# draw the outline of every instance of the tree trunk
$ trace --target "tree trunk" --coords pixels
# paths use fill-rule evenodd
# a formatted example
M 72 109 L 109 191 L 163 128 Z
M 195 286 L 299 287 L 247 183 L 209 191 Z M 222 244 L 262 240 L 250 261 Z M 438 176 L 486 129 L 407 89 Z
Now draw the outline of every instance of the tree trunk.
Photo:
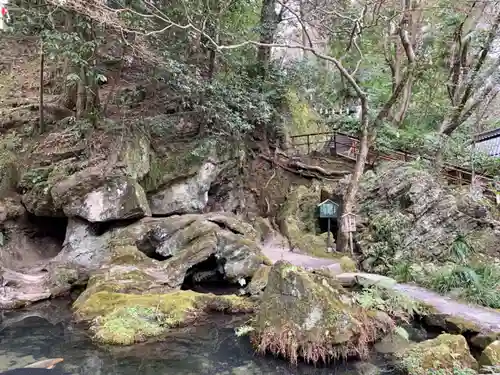
M 72 110 L 75 108 L 77 100 L 77 91 L 78 85 L 73 81 L 70 83 L 67 82 L 67 77 L 71 74 L 75 74 L 79 75 L 78 69 L 72 65 L 68 58 L 64 61 L 63 76 L 64 83 L 63 87 L 63 91 L 59 100 L 59 105 L 60 105 Z M 70 33 L 74 31 L 74 15 L 68 10 L 65 15 L 65 24 L 64 28 L 67 33 Z
M 356 198 L 359 188 L 359 182 L 365 167 L 369 150 L 370 126 L 368 118 L 368 104 L 366 98 L 361 98 L 361 134 L 359 144 L 359 151 L 355 167 L 345 195 L 343 199 L 343 205 L 342 216 L 356 213 Z M 345 232 L 344 223 L 341 217 L 337 238 L 337 251 L 346 252 L 349 248 L 349 233 Z
M 279 18 L 275 10 L 276 4 L 276 0 L 263 0 L 263 3 L 261 11 L 260 26 L 260 43 L 268 44 L 272 44 L 274 41 L 279 22 Z M 259 46 L 258 48 L 257 59 L 261 75 L 266 76 L 271 58 L 271 47 L 267 46 Z

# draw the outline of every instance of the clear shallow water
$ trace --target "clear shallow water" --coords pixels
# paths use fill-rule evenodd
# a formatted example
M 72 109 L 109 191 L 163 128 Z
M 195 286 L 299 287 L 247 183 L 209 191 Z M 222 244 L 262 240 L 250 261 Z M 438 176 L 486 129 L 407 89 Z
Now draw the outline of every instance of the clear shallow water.
M 219 316 L 204 325 L 173 332 L 165 342 L 118 348 L 98 347 L 92 343 L 83 329 L 70 323 L 69 301 L 54 301 L 49 303 L 38 305 L 28 310 L 4 313 L 0 325 L 0 371 L 24 366 L 41 359 L 63 357 L 65 362 L 56 366 L 69 373 L 85 375 L 189 375 L 262 375 L 266 374 L 293 375 L 319 375 L 334 374 L 345 375 L 366 373 L 358 370 L 355 363 L 338 364 L 329 368 L 317 368 L 303 364 L 296 368 L 279 359 L 254 355 L 247 338 L 237 338 L 233 328 L 241 323 L 241 318 Z

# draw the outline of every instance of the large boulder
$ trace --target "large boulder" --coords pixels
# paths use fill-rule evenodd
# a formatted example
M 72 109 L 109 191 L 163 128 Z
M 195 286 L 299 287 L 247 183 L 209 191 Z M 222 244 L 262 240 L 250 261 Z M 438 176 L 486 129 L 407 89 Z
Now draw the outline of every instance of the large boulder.
M 500 341 L 498 340 L 493 342 L 485 348 L 481 355 L 479 359 L 479 362 L 481 366 L 500 366 Z
M 130 177 L 119 175 L 107 175 L 99 168 L 90 168 L 76 173 L 54 185 L 51 190 L 51 196 L 56 207 L 60 207 L 67 217 L 79 217 L 91 222 L 104 222 L 144 217 L 151 214 L 145 193 L 137 181 Z
M 375 311 L 365 310 L 355 303 L 350 295 L 334 279 L 309 272 L 283 261 L 277 261 L 269 273 L 268 282 L 261 301 L 259 311 L 253 321 L 252 342 L 260 353 L 268 352 L 285 357 L 294 364 L 299 357 L 309 362 L 325 361 L 350 356 L 366 357 L 368 353 L 368 346 L 394 327 L 392 320 L 380 317 Z
M 209 271 L 220 276 L 230 283 L 236 283 L 250 280 L 264 262 L 265 258 L 255 240 L 256 232 L 233 214 L 213 214 L 197 215 L 193 214 L 163 218 L 146 218 L 125 227 L 116 228 L 100 236 L 94 234 L 80 222 L 68 233 L 65 247 L 56 260 L 58 264 L 66 264 L 86 268 L 91 275 L 87 290 L 78 299 L 83 300 L 100 291 L 111 291 L 125 293 L 166 292 L 179 289 L 188 275 L 193 271 L 193 267 L 211 258 L 215 259 L 214 269 Z M 222 222 L 227 223 L 221 227 Z
M 437 338 L 421 342 L 399 352 L 395 355 L 401 360 L 401 366 L 407 373 L 417 375 L 426 375 L 433 371 L 440 371 L 451 374 L 458 370 L 465 369 L 469 369 L 478 370 L 478 363 L 471 354 L 465 337 L 460 335 L 440 334 Z
M 93 222 L 100 222 L 131 218 L 139 218 L 150 214 L 145 194 L 138 182 L 150 172 L 150 147 L 148 139 L 141 134 L 133 134 L 125 139 L 105 132 L 93 131 L 89 137 L 85 131 L 86 123 L 79 122 L 73 126 L 68 126 L 64 130 L 47 134 L 35 144 L 31 146 L 32 153 L 23 167 L 18 187 L 23 193 L 22 200 L 27 210 L 37 216 L 58 216 L 81 217 Z
M 192 213 L 197 213 L 202 211 L 208 203 L 208 192 L 212 183 L 216 179 L 218 172 L 217 166 L 211 162 L 206 162 L 201 166 L 196 175 L 185 180 L 173 183 L 162 188 L 149 196 L 149 201 L 153 215 L 160 215 L 179 214 Z

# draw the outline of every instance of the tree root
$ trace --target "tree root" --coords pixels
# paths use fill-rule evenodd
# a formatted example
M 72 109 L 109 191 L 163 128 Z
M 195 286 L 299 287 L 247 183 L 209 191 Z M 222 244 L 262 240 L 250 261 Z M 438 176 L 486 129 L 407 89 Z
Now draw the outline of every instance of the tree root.
M 259 157 L 287 171 L 301 176 L 306 178 L 327 179 L 331 179 L 350 174 L 353 172 L 344 170 L 336 171 L 338 170 L 328 170 L 319 166 L 311 165 L 306 164 L 296 160 L 288 160 L 285 164 L 281 162 L 276 158 L 263 154 L 259 154 Z

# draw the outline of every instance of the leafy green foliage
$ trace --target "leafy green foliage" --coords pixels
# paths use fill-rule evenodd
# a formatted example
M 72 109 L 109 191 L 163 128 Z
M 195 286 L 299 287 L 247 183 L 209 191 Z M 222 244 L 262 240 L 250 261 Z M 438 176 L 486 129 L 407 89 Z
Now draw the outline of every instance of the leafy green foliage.
M 444 266 L 429 274 L 426 282 L 427 286 L 443 294 L 452 292 L 459 297 L 469 302 L 494 308 L 500 308 L 500 268 L 496 265 L 480 263 L 468 263 L 470 264 L 459 265 L 455 264 L 448 266 Z
M 418 302 L 410 298 L 403 294 L 388 288 L 374 287 L 370 287 L 362 290 L 362 291 L 353 293 L 354 301 L 366 309 L 374 309 L 382 311 L 388 314 L 392 317 L 406 321 L 408 320 L 416 314 L 421 314 L 424 310 L 423 306 Z

